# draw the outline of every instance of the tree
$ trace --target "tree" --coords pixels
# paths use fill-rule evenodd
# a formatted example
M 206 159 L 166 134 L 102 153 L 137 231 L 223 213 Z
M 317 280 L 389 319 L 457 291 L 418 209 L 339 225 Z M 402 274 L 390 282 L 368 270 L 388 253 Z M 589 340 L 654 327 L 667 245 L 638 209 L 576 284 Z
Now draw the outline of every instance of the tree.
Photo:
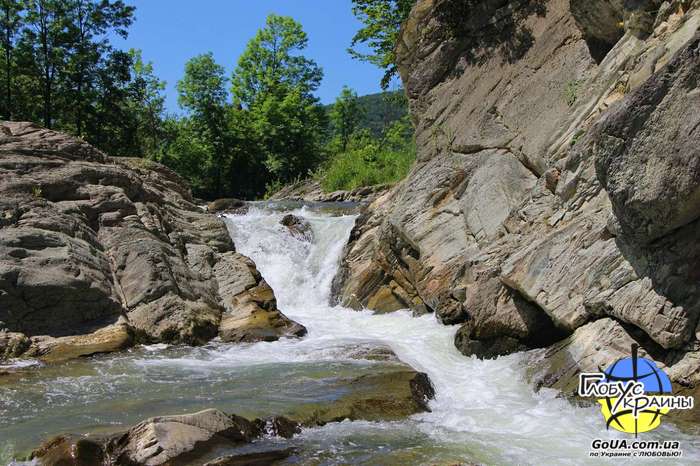
M 133 21 L 134 7 L 125 5 L 122 0 L 69 0 L 64 2 L 66 18 L 72 48 L 69 58 L 69 70 L 68 77 L 70 90 L 75 94 L 74 105 L 75 133 L 82 136 L 85 113 L 89 99 L 85 94 L 90 92 L 101 58 L 111 50 L 106 34 L 111 31 L 124 38 L 128 35 L 127 29 Z
M 24 7 L 23 2 L 18 0 L 1 0 L 0 5 L 1 13 L 0 25 L 2 29 L 2 45 L 4 53 L 4 97 L 2 111 L 2 116 L 8 120 L 12 119 L 13 111 L 12 91 L 13 83 L 13 53 L 18 34 L 22 27 L 22 18 L 20 14 Z
M 43 123 L 47 128 L 51 128 L 53 124 L 54 97 L 57 74 L 61 69 L 69 52 L 70 44 L 70 36 L 67 32 L 69 26 L 66 11 L 66 2 L 59 0 L 28 0 L 27 7 L 26 22 L 30 27 L 25 30 L 27 36 L 26 40 L 30 43 L 34 58 L 40 74 L 43 104 Z
M 353 0 L 352 12 L 365 25 L 355 35 L 352 40 L 351 47 L 347 50 L 353 58 L 371 63 L 385 70 L 381 83 L 383 89 L 387 89 L 392 79 L 397 73 L 396 59 L 394 51 L 399 35 L 401 26 L 408 16 L 416 0 Z M 368 46 L 373 51 L 370 53 L 361 52 L 357 47 L 361 44 Z
M 131 86 L 132 92 L 130 102 L 130 111 L 136 116 L 138 124 L 137 135 L 141 148 L 142 155 L 151 154 L 156 150 L 160 139 L 162 116 L 164 111 L 165 99 L 163 93 L 165 89 L 166 83 L 158 79 L 154 73 L 153 63 L 143 61 L 141 50 L 131 49 L 129 53 L 131 60 Z
M 306 176 L 321 159 L 321 150 L 322 136 L 327 123 L 324 110 L 315 99 L 309 99 L 297 88 L 280 99 L 272 94 L 254 106 L 251 110 L 256 137 L 260 143 L 265 157 L 264 163 L 271 176 L 271 183 L 284 183 L 289 182 L 300 176 Z
M 314 61 L 295 54 L 302 51 L 307 47 L 308 39 L 300 24 L 289 17 L 270 14 L 267 18 L 265 27 L 259 30 L 255 36 L 248 44 L 246 49 L 240 58 L 233 77 L 232 91 L 236 100 L 246 106 L 251 106 L 258 100 L 263 100 L 272 92 L 283 95 L 290 90 L 301 93 L 302 97 L 309 97 L 319 86 L 323 76 L 322 71 Z
M 181 107 L 190 111 L 192 120 L 202 137 L 210 142 L 208 166 L 214 180 L 214 192 L 217 197 L 221 197 L 222 189 L 222 170 L 227 153 L 225 110 L 227 95 L 226 86 L 227 80 L 224 75 L 224 69 L 216 63 L 211 52 L 192 58 L 186 63 L 184 77 L 177 84 L 179 95 L 178 101 Z
M 249 112 L 248 119 L 257 142 L 256 153 L 248 153 L 249 167 L 265 167 L 265 183 L 271 185 L 289 181 L 299 176 L 305 176 L 321 157 L 321 141 L 327 124 L 325 113 L 312 93 L 320 86 L 323 73 L 316 63 L 300 54 L 307 47 L 308 39 L 300 24 L 290 18 L 272 14 L 267 17 L 265 27 L 259 30 L 240 58 L 232 80 L 232 90 L 235 100 L 242 110 Z
M 357 94 L 347 86 L 344 86 L 339 97 L 337 99 L 330 112 L 330 117 L 334 132 L 340 141 L 342 151 L 345 152 L 350 138 L 357 128 L 361 115 Z

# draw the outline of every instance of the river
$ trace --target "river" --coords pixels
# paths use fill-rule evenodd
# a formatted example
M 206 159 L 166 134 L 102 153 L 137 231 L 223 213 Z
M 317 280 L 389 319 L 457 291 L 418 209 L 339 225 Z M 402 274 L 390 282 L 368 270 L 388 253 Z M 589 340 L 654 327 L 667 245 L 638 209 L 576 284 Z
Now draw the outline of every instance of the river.
M 587 458 L 593 438 L 623 438 L 623 434 L 606 431 L 599 411 L 593 407 L 575 407 L 549 389 L 535 393 L 526 380 L 523 353 L 486 361 L 463 357 L 452 344 L 457 327 L 441 326 L 432 314 L 413 318 L 407 310 L 382 315 L 329 306 L 330 286 L 355 218 L 354 214 L 332 214 L 322 209 L 299 208 L 291 212 L 310 220 L 315 238 L 311 244 L 292 237 L 279 222 L 285 212 L 255 206 L 247 214 L 226 218 L 238 251 L 253 258 L 264 277 L 275 291 L 281 311 L 307 327 L 309 334 L 302 339 L 232 346 L 216 342 L 200 348 L 160 345 L 142 346 L 123 353 L 86 358 L 58 366 L 37 368 L 18 378 L 0 383 L 0 462 L 7 462 L 13 453 L 27 451 L 49 436 L 64 432 L 114 431 L 150 416 L 191 412 L 210 407 L 246 416 L 273 414 L 298 401 L 322 399 L 324 382 L 329 377 L 360 374 L 377 369 L 378 362 L 360 361 L 346 356 L 348 346 L 379 343 L 391 347 L 401 360 L 428 374 L 437 392 L 430 411 L 399 422 L 343 422 L 305 430 L 292 440 L 265 439 L 246 449 L 292 444 L 299 452 L 287 461 L 292 464 L 452 464 L 462 461 L 487 464 L 601 464 Z M 644 439 L 680 439 L 687 464 L 698 464 L 700 438 L 680 433 L 666 423 Z

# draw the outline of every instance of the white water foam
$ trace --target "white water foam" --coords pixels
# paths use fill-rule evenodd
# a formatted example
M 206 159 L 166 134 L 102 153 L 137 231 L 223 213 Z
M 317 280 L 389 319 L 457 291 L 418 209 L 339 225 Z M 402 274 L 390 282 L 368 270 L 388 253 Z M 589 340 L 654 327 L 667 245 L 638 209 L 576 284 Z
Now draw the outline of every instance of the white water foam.
M 430 404 L 432 412 L 414 416 L 402 428 L 416 429 L 439 443 L 458 445 L 472 456 L 464 459 L 494 464 L 586 464 L 591 441 L 597 438 L 629 438 L 620 433 L 607 431 L 599 411 L 594 408 L 578 408 L 558 397 L 555 391 L 545 389 L 536 394 L 524 379 L 524 355 L 518 354 L 487 361 L 464 357 L 454 347 L 453 340 L 457 327 L 442 326 L 432 314 L 414 318 L 406 310 L 384 315 L 329 306 L 330 286 L 355 217 L 351 216 L 333 217 L 303 209 L 291 213 L 305 218 L 311 223 L 315 238 L 312 244 L 296 239 L 279 223 L 283 214 L 253 208 L 246 216 L 228 216 L 227 221 L 238 251 L 253 258 L 264 277 L 275 291 L 279 306 L 289 317 L 305 325 L 310 333 L 302 341 L 288 340 L 249 347 L 251 360 L 323 360 L 339 356 L 335 350 L 350 343 L 373 341 L 390 346 L 403 361 L 428 374 L 436 389 L 436 397 Z M 687 463 L 697 462 L 700 440 L 677 432 L 665 425 L 644 439 L 680 439 Z M 349 435 L 366 429 L 366 423 L 346 422 L 336 426 L 310 430 L 305 433 L 310 438 L 328 433 L 335 437 L 345 432 Z M 396 422 L 388 425 L 398 429 Z M 242 351 L 235 350 L 239 359 Z

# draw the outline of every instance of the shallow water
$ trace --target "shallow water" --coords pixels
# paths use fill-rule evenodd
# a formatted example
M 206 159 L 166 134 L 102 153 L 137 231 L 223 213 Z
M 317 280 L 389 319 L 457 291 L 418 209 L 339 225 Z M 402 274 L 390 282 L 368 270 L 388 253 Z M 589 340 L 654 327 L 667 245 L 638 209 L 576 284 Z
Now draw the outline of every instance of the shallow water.
M 280 413 L 292 404 L 316 401 L 332 395 L 332 381 L 382 369 L 382 362 L 360 361 L 347 357 L 347 345 L 378 343 L 390 346 L 401 359 L 418 370 L 428 373 L 436 389 L 436 398 L 429 404 L 433 412 L 420 414 L 400 422 L 344 422 L 306 430 L 293 440 L 266 439 L 242 450 L 291 445 L 299 450 L 288 462 L 319 464 L 437 464 L 467 461 L 489 464 L 586 464 L 588 451 L 593 438 L 624 438 L 622 434 L 608 432 L 596 408 L 576 408 L 547 389 L 536 394 L 524 379 L 524 355 L 519 354 L 488 361 L 462 357 L 451 343 L 457 328 L 440 325 L 431 314 L 417 318 L 404 311 L 381 315 L 328 306 L 330 285 L 355 217 L 302 208 L 293 211 L 311 221 L 315 238 L 312 245 L 295 239 L 279 223 L 284 211 L 255 207 L 246 215 L 226 218 L 238 251 L 253 258 L 276 294 L 280 310 L 307 327 L 310 333 L 302 339 L 238 346 L 214 343 L 202 348 L 168 347 L 164 345 L 136 348 L 128 352 L 85 359 L 58 366 L 23 372 L 19 380 L 0 381 L 0 459 L 16 451 L 26 451 L 48 436 L 62 432 L 87 432 L 97 429 L 117 429 L 153 415 L 189 412 L 211 407 L 246 416 Z M 678 432 L 666 425 L 643 438 L 681 440 L 686 464 L 697 464 L 700 439 Z

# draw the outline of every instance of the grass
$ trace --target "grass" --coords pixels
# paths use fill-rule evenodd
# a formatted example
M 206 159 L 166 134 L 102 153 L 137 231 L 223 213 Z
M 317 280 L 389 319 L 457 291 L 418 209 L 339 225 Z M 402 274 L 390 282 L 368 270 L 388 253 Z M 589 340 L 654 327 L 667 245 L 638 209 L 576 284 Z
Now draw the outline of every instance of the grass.
M 383 148 L 376 144 L 370 144 L 364 147 L 353 149 L 334 155 L 321 169 L 316 176 L 324 190 L 328 192 L 339 190 L 351 190 L 361 187 L 398 182 L 406 176 L 415 158 L 415 147 L 412 143 L 400 148 Z
M 575 80 L 571 80 L 566 83 L 564 91 L 564 97 L 566 102 L 568 106 L 573 106 L 576 102 L 578 98 L 578 94 L 583 81 Z

